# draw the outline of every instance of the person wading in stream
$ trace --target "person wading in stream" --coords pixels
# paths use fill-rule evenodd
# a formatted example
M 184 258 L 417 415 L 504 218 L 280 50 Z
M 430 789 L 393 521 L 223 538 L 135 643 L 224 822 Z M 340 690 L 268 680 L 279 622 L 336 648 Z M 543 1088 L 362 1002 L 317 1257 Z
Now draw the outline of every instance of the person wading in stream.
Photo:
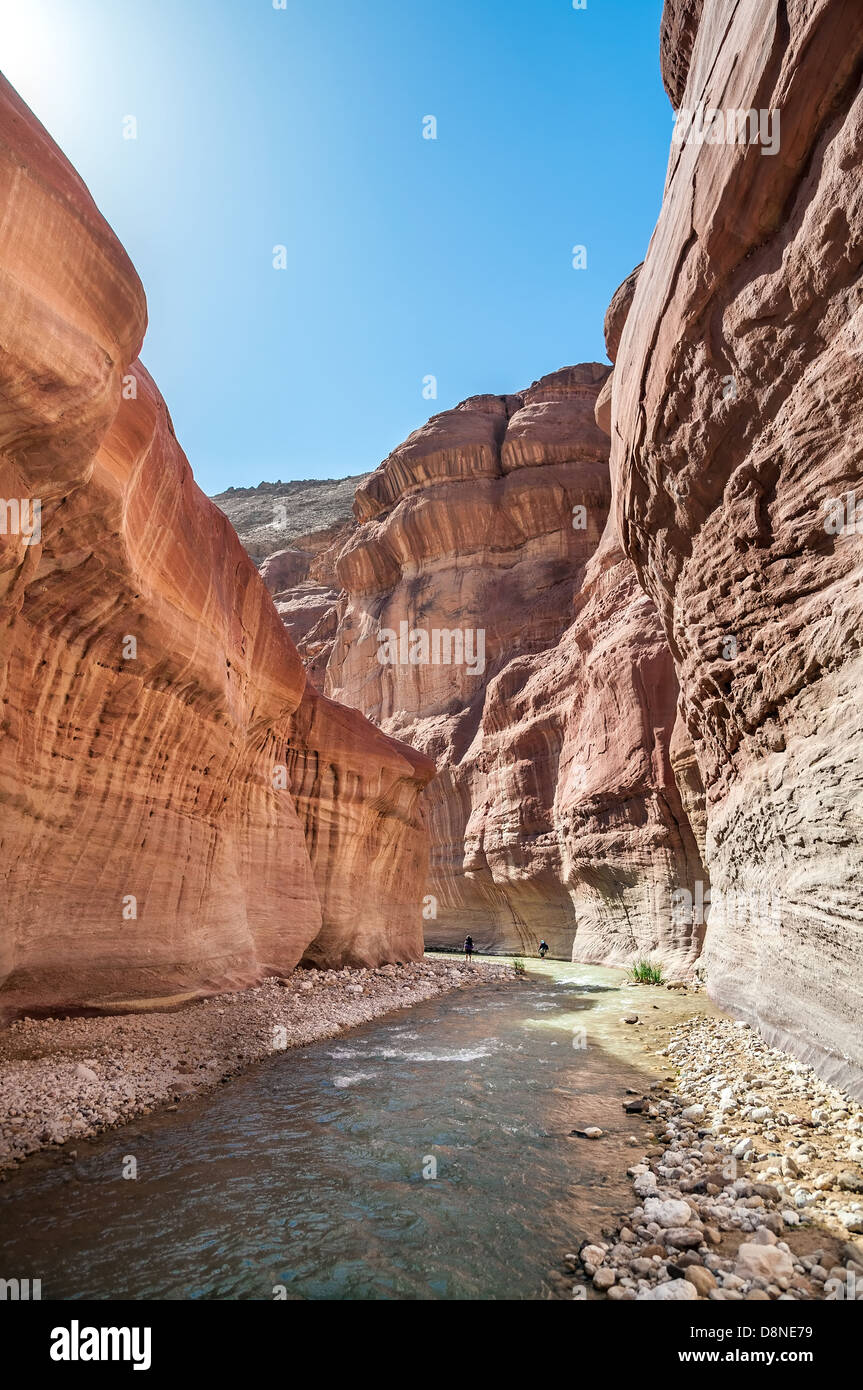
M 541 958 L 544 959 L 549 949 L 547 942 L 543 939 L 540 943 L 539 948 L 539 953 Z
M 474 949 L 474 944 L 471 936 L 467 934 L 464 944 L 464 955 L 470 963 Z

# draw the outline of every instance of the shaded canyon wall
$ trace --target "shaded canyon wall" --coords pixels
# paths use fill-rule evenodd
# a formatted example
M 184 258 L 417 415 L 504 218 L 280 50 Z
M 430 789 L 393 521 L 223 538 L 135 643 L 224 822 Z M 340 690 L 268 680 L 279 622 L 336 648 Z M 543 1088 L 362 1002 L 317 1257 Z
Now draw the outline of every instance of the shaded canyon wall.
M 612 406 L 614 508 L 627 552 L 661 616 L 678 671 L 683 716 L 706 795 L 704 837 L 713 890 L 705 954 L 709 992 L 723 1007 L 758 1024 L 764 1034 L 863 1094 L 863 859 L 862 508 L 863 263 L 863 9 L 851 0 L 717 0 L 705 5 L 678 0 L 666 5 L 662 46 L 667 86 L 676 108 L 763 113 L 779 140 L 772 154 L 758 144 L 676 138 L 671 150 L 663 204 L 620 343 Z

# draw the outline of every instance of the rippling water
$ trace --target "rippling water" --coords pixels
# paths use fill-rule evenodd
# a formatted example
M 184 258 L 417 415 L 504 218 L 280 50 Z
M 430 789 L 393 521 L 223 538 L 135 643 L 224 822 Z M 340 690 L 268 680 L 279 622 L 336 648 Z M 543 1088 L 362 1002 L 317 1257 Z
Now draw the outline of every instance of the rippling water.
M 216 1092 L 171 1114 L 147 1118 L 79 1147 L 76 1164 L 32 1164 L 0 1189 L 0 1240 L 5 1276 L 42 1278 L 42 1298 L 272 1299 L 279 1285 L 288 1298 L 427 1299 L 543 1297 L 543 1278 L 580 1239 L 597 1235 L 608 1214 L 627 1205 L 625 1137 L 644 1122 L 623 1115 L 620 1100 L 628 1085 L 643 1085 L 632 1032 L 618 1022 L 635 997 L 618 972 L 544 961 L 524 981 L 446 996 L 329 1040 L 263 1062 Z M 595 1143 L 569 1138 L 571 1128 L 594 1123 L 607 1132 Z M 137 1180 L 122 1178 L 125 1156 L 137 1158 Z

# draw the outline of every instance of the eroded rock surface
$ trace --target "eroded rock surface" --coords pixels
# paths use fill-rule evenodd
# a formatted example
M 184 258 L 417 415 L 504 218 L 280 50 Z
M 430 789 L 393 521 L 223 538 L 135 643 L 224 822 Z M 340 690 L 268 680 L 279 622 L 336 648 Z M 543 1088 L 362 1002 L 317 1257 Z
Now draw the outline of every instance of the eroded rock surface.
M 863 391 L 863 200 L 859 172 L 863 138 L 863 15 L 858 5 L 832 0 L 777 5 L 771 0 L 719 0 L 705 7 L 677 0 L 666 7 L 665 33 L 678 56 L 665 71 L 670 93 L 680 107 L 763 112 L 781 138 L 773 154 L 758 143 L 672 142 L 664 201 L 621 340 L 613 394 L 612 463 L 619 528 L 642 583 L 659 609 L 680 677 L 682 711 L 706 794 L 704 835 L 713 891 L 706 946 L 708 984 L 714 999 L 858 1094 L 863 1074 L 863 925 L 861 867 L 863 708 L 861 701 L 861 530 L 855 495 L 862 496 L 860 402 Z
M 6 506 L 0 545 L 0 698 L 0 846 L 3 868 L 0 1001 L 4 1008 L 73 1006 L 129 998 L 186 996 L 286 973 L 306 954 L 335 965 L 409 959 L 422 950 L 420 904 L 427 855 L 417 798 L 433 769 L 428 760 L 388 739 L 353 711 L 338 709 L 315 693 L 254 567 L 228 522 L 196 487 L 162 399 L 137 357 L 147 320 L 143 290 L 132 266 L 75 172 L 8 84 L 0 85 L 0 176 L 5 211 L 0 230 L 0 486 Z
M 433 419 L 390 456 L 356 494 L 359 525 L 340 554 L 336 571 L 346 593 L 326 674 L 326 690 L 435 758 L 439 775 L 426 794 L 432 845 L 431 890 L 438 916 L 426 923 L 426 941 L 450 945 L 469 930 L 480 948 L 534 952 L 544 935 L 555 955 L 609 963 L 658 949 L 671 974 L 686 970 L 699 952 L 701 924 L 676 912 L 671 896 L 703 873 L 669 763 L 678 687 L 657 614 L 606 522 L 609 491 L 606 437 L 593 418 L 609 377 L 609 367 L 588 363 L 552 374 L 516 396 L 474 398 Z M 466 660 L 448 663 L 423 650 L 418 633 L 458 632 Z M 393 662 L 380 660 L 386 632 L 405 644 Z

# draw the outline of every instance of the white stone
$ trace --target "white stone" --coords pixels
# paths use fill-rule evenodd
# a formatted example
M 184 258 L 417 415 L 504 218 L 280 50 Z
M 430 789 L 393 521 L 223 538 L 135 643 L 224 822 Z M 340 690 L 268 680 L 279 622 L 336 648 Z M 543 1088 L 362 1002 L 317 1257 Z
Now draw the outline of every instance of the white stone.
M 648 1198 L 656 1191 L 657 1185 L 657 1178 L 651 1171 L 638 1176 L 633 1183 L 633 1187 L 636 1195 L 642 1198 Z
M 780 1278 L 791 1278 L 794 1272 L 793 1261 L 790 1255 L 779 1246 L 750 1243 L 741 1245 L 738 1251 L 736 1270 L 737 1275 L 743 1279 L 761 1277 L 773 1282 Z
M 687 1279 L 675 1279 L 658 1285 L 649 1291 L 636 1295 L 638 1300 L 666 1301 L 697 1301 L 699 1297 L 698 1293 L 694 1286 Z
M 581 1263 L 597 1266 L 601 1265 L 605 1259 L 606 1251 L 603 1247 L 596 1245 L 586 1245 L 580 1252 Z
M 644 1203 L 645 1216 L 650 1221 L 654 1221 L 665 1228 L 681 1227 L 687 1225 L 692 1218 L 692 1210 L 686 1202 L 678 1199 L 671 1198 L 663 1200 L 651 1196 Z

